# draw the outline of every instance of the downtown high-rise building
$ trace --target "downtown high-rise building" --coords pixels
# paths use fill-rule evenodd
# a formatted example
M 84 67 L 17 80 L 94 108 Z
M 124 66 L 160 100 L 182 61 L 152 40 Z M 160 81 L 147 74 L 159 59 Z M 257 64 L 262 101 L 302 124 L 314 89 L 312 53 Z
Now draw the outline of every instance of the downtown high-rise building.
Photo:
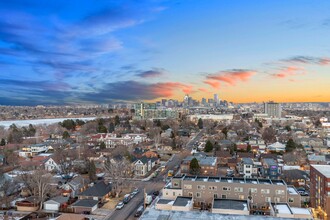
M 268 115 L 269 117 L 274 118 L 281 118 L 281 116 L 282 110 L 281 105 L 280 103 L 276 103 L 276 102 L 271 101 L 269 102 L 265 102 L 264 105 L 264 113 Z
M 218 106 L 219 104 L 219 99 L 218 94 L 214 94 L 214 102 L 215 106 Z

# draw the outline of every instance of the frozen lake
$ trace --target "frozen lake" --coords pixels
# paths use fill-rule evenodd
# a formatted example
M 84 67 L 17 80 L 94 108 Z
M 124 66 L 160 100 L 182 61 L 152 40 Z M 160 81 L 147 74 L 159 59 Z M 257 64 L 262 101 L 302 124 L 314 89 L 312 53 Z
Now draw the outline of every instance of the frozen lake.
M 47 125 L 60 122 L 67 119 L 71 119 L 75 120 L 78 119 L 86 121 L 93 120 L 97 117 L 87 117 L 85 118 L 64 118 L 46 119 L 42 119 L 24 120 L 18 120 L 4 121 L 0 121 L 0 126 L 7 128 L 11 125 L 14 124 L 19 127 L 26 126 L 30 125 L 28 124 L 37 125 Z

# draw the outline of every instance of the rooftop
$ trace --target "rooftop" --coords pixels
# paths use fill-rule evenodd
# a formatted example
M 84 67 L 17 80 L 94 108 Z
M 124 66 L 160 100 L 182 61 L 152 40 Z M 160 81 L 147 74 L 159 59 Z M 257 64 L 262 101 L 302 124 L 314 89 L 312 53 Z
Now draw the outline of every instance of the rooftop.
M 147 208 L 143 214 L 140 218 L 140 220 L 175 220 L 179 219 L 190 220 L 216 220 L 220 219 L 225 220 L 232 220 L 236 219 L 243 220 L 288 220 L 291 218 L 282 218 L 278 217 L 262 216 L 245 215 L 223 214 L 217 214 L 208 212 L 192 211 L 187 212 L 179 211 L 159 210 L 151 208 Z
M 310 165 L 322 174 L 327 178 L 330 178 L 330 165 Z
M 214 199 L 213 208 L 222 209 L 242 210 L 248 210 L 248 206 L 247 201 L 234 200 L 226 199 Z
M 71 205 L 77 207 L 77 206 L 82 207 L 94 207 L 97 203 L 98 205 L 98 201 L 97 200 L 87 199 L 81 199 L 83 200 L 78 200 L 74 203 Z
M 217 177 L 199 176 L 195 176 L 184 175 L 180 176 L 173 177 L 176 179 L 181 179 L 185 181 L 193 181 L 212 182 L 224 182 L 233 183 L 252 184 L 256 184 L 275 185 L 286 185 L 285 181 L 281 180 L 262 178 L 249 178 L 229 177 Z
M 173 205 L 174 206 L 184 206 L 182 207 L 188 206 L 192 204 L 192 198 L 190 197 L 186 197 L 178 196 L 175 201 Z

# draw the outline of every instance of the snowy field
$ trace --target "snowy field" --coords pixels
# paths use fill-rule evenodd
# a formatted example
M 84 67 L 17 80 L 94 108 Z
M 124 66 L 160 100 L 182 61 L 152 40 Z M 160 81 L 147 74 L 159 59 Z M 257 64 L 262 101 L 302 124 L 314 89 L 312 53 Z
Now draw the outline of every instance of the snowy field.
M 67 119 L 71 119 L 75 120 L 78 119 L 86 121 L 93 120 L 97 117 L 87 117 L 85 118 L 64 118 L 46 119 L 42 119 L 24 120 L 18 120 L 4 121 L 0 121 L 0 126 L 2 126 L 6 128 L 9 128 L 10 125 L 14 124 L 19 127 L 26 126 L 30 125 L 28 124 L 37 125 L 47 125 L 60 122 Z

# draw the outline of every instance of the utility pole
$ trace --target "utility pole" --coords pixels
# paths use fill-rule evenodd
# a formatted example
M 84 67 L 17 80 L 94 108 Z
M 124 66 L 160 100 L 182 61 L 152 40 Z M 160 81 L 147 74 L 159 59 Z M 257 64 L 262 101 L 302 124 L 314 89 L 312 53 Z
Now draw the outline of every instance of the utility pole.
M 146 190 L 144 186 L 144 197 L 143 201 L 144 211 L 146 208 Z

